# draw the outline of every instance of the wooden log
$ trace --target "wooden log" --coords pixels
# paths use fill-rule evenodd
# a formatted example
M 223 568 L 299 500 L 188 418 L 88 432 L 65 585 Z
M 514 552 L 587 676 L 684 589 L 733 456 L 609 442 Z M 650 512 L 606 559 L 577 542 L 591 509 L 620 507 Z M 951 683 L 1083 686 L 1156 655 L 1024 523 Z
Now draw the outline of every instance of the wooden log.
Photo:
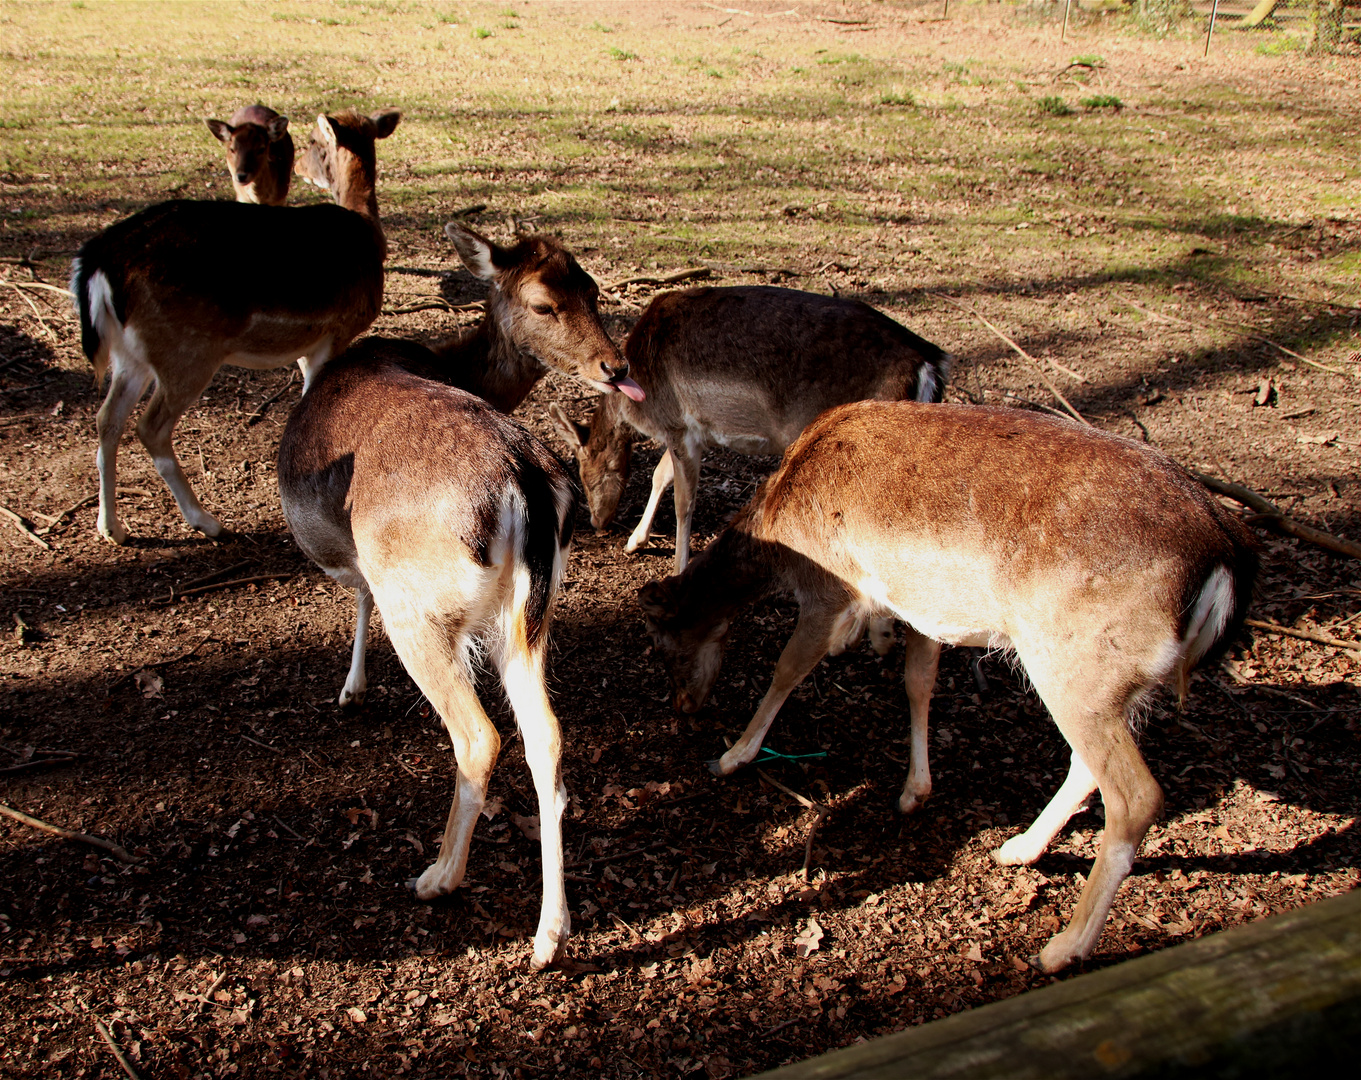
M 763 1074 L 770 1080 L 900 1080 L 1064 1080 L 1095 1077 L 1144 1078 L 1336 1076 L 1353 1074 L 1361 1031 L 1361 895 L 1358 891 L 1084 975 L 928 1024 Z

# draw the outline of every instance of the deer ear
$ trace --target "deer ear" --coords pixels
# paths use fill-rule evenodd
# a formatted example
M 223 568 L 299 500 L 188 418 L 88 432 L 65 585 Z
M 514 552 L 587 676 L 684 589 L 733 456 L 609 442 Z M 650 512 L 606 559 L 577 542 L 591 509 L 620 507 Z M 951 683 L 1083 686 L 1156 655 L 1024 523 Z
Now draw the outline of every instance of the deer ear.
M 494 281 L 498 274 L 496 259 L 499 250 L 494 243 L 458 222 L 452 221 L 446 224 L 444 228 L 446 235 L 454 245 L 465 267 L 476 277 L 484 281 Z
M 583 449 L 589 437 L 589 428 L 573 421 L 559 404 L 554 403 L 549 406 L 549 413 L 554 425 L 575 453 Z
M 332 148 L 337 144 L 336 134 L 329 117 L 324 114 L 319 114 L 316 123 L 317 134 L 321 142 Z
M 267 131 L 271 142 L 279 141 L 286 137 L 288 126 L 288 118 L 285 116 L 278 116 L 271 119 L 267 125 Z
M 385 138 L 392 134 L 402 117 L 401 111 L 397 109 L 385 109 L 371 115 L 370 119 L 375 125 L 377 129 L 376 138 Z
M 230 125 L 223 121 L 216 119 L 207 119 L 206 123 L 209 129 L 216 138 L 225 144 L 229 142 L 232 132 Z
M 638 601 L 645 614 L 655 619 L 666 620 L 674 617 L 678 608 L 669 583 L 671 579 L 667 579 L 649 583 L 640 588 L 637 595 Z

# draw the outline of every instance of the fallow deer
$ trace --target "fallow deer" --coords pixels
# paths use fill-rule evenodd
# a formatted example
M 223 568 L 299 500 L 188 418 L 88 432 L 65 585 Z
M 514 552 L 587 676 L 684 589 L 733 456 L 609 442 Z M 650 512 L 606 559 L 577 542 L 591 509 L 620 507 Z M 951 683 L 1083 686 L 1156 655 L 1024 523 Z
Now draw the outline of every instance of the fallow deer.
M 521 237 L 513 247 L 501 247 L 472 230 L 453 222 L 444 227 L 468 270 L 491 284 L 486 313 L 478 327 L 429 348 L 412 341 L 366 337 L 348 353 L 370 364 L 402 367 L 423 377 L 476 394 L 504 413 L 513 411 L 551 366 L 581 379 L 597 390 L 641 392 L 627 375 L 627 366 L 599 320 L 596 284 L 562 245 L 545 234 Z M 365 653 L 371 603 L 362 590 L 357 594 L 358 616 L 350 670 L 338 701 L 343 706 L 362 704 L 366 689 Z
M 391 135 L 402 114 L 388 109 L 367 117 L 347 109 L 333 116 L 319 115 L 305 156 L 297 164 L 298 173 L 331 193 L 339 205 L 288 207 L 180 200 L 161 203 L 113 225 L 83 245 L 73 266 L 71 286 L 81 327 L 83 350 L 94 366 L 97 384 L 108 370 L 111 384 L 98 416 L 99 531 L 107 540 L 122 544 L 129 534 L 116 515 L 116 453 L 128 417 L 149 388 L 156 387 L 136 429 L 189 526 L 212 537 L 221 534 L 222 524 L 201 506 L 175 455 L 172 443 L 174 426 L 224 363 L 259 370 L 299 362 L 304 372 L 342 350 L 374 321 L 381 307 L 385 245 L 375 194 L 375 140 Z
M 642 518 L 624 547 L 633 553 L 647 541 L 661 497 L 673 480 L 676 521 L 675 570 L 686 568 L 702 450 L 715 443 L 746 454 L 781 454 L 815 416 L 832 406 L 861 399 L 940 401 L 949 367 L 949 355 L 863 302 L 774 287 L 693 288 L 657 296 L 642 315 L 623 347 L 632 374 L 646 393 L 644 401 L 612 396 L 600 400 L 588 427 L 574 423 L 558 405 L 549 409 L 559 430 L 575 452 L 594 527 L 602 531 L 612 522 L 629 473 L 632 428 L 662 441 L 667 449 L 652 475 L 651 494 Z
M 798 625 L 778 660 L 772 683 L 742 737 L 714 765 L 724 775 L 753 760 L 781 704 L 821 659 L 856 639 L 871 613 L 889 612 L 909 625 L 905 679 L 911 719 L 912 761 L 899 806 L 910 811 L 931 788 L 926 759 L 927 712 L 942 642 L 1012 650 L 1073 751 L 1070 776 L 1034 825 L 994 853 L 1001 864 L 1035 861 L 1070 815 L 1099 786 L 1107 818 L 1101 846 L 1071 923 L 1040 951 L 1039 966 L 1052 972 L 1091 954 L 1119 885 L 1129 872 L 1140 841 L 1162 808 L 1162 793 L 1135 745 L 1131 713 L 1152 688 L 1170 681 L 1184 697 L 1190 668 L 1227 642 L 1243 620 L 1256 569 L 1256 545 L 1249 531 L 1178 466 L 1145 445 L 1027 412 L 982 407 L 863 402 L 831 410 L 811 423 L 755 497 L 682 574 L 644 587 L 639 596 L 655 643 L 669 666 L 677 707 L 690 712 L 701 706 L 715 681 L 732 619 L 747 603 L 775 591 L 793 591 L 800 606 Z
M 288 118 L 261 104 L 237 109 L 229 122 L 209 118 L 206 123 L 211 132 L 224 145 L 231 180 L 238 202 L 285 205 L 292 174 L 295 152 L 291 137 L 288 133 Z
M 458 770 L 455 792 L 438 858 L 416 881 L 417 896 L 427 900 L 454 890 L 464 878 L 470 843 L 501 741 L 482 708 L 474 686 L 475 670 L 484 659 L 496 668 L 517 719 L 539 803 L 543 869 L 543 902 L 530 963 L 540 969 L 559 955 L 571 926 L 565 895 L 561 821 L 567 800 L 560 769 L 561 735 L 543 682 L 550 613 L 569 544 L 576 499 L 572 480 L 554 454 L 515 423 L 472 394 L 421 378 L 369 341 L 315 370 L 281 440 L 278 475 L 284 514 L 301 548 L 332 577 L 358 591 L 361 632 L 375 603 L 402 664 L 444 721 L 453 743 Z

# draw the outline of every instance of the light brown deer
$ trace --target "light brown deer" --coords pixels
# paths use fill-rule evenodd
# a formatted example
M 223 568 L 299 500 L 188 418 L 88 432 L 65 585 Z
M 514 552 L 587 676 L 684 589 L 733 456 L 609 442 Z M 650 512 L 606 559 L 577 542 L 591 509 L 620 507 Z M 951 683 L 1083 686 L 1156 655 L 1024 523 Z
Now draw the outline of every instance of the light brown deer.
M 445 722 L 458 763 L 456 788 L 438 858 L 416 881 L 416 895 L 425 901 L 454 890 L 464 878 L 474 825 L 482 809 L 501 740 L 476 696 L 475 669 L 484 661 L 495 667 L 516 717 L 539 802 L 543 869 L 543 902 L 530 963 L 540 969 L 559 955 L 571 928 L 565 894 L 561 820 L 568 800 L 561 776 L 561 734 L 545 689 L 544 668 L 552 601 L 565 564 L 575 507 L 574 484 L 554 455 L 515 423 L 472 394 L 422 378 L 385 354 L 385 343 L 369 339 L 314 372 L 281 440 L 278 477 L 285 516 L 301 548 L 334 579 L 358 590 L 361 634 L 375 602 L 403 666 Z
M 677 573 L 686 567 L 703 448 L 718 444 L 746 454 L 781 454 L 815 416 L 831 406 L 862 399 L 941 401 L 951 357 L 871 306 L 857 301 L 774 287 L 693 288 L 657 296 L 644 312 L 625 343 L 624 353 L 645 397 L 635 399 L 611 395 L 600 400 L 588 426 L 576 424 L 558 405 L 549 408 L 558 428 L 575 453 L 594 528 L 602 531 L 612 522 L 627 480 L 634 429 L 662 441 L 667 449 L 653 473 L 651 494 L 641 520 L 624 547 L 631 553 L 647 542 L 662 494 L 673 482 L 677 533 L 674 562 Z
M 285 205 L 292 175 L 295 151 L 288 129 L 288 118 L 267 107 L 258 104 L 237 109 L 229 122 L 209 118 L 206 123 L 210 131 L 224 146 L 231 180 L 238 202 Z
M 391 135 L 402 114 L 390 109 L 367 116 L 350 111 L 318 117 L 307 153 L 297 164 L 298 173 L 331 193 L 339 205 L 280 207 L 221 202 L 173 201 L 157 204 L 108 228 L 81 247 L 70 279 L 86 353 L 100 382 L 108 370 L 111 383 L 98 417 L 99 532 L 120 545 L 129 535 L 115 512 L 116 458 L 120 439 L 132 410 L 154 383 L 152 396 L 136 429 L 189 526 L 213 537 L 221 534 L 222 524 L 202 507 L 176 457 L 172 445 L 174 426 L 223 364 L 266 370 L 298 361 L 304 374 L 342 349 L 372 323 L 381 308 L 385 246 L 375 194 L 375 140 Z
M 577 377 L 598 390 L 614 392 L 622 387 L 639 392 L 627 373 L 627 366 L 599 319 L 596 283 L 556 239 L 542 235 L 520 237 L 512 247 L 501 247 L 465 226 L 451 222 L 444 227 L 468 270 L 491 284 L 486 313 L 478 327 L 429 348 L 407 340 L 367 337 L 350 349 L 351 356 L 363 356 L 369 363 L 397 365 L 428 378 L 476 394 L 507 414 L 521 403 L 550 366 Z M 338 701 L 343 706 L 362 704 L 366 689 L 365 653 L 371 601 L 361 589 L 357 595 L 358 617 L 350 670 Z
M 1070 776 L 1034 825 L 995 853 L 1000 863 L 1034 862 L 1075 809 L 1099 786 L 1107 820 L 1099 852 L 1071 923 L 1040 952 L 1039 965 L 1051 973 L 1091 954 L 1119 885 L 1129 872 L 1140 841 L 1162 808 L 1162 794 L 1137 748 L 1130 724 L 1132 711 L 1156 685 L 1171 682 L 1184 697 L 1189 670 L 1234 633 L 1243 619 L 1256 569 L 1255 542 L 1247 529 L 1174 463 L 1144 445 L 1019 410 L 947 405 L 863 402 L 830 410 L 808 427 L 754 499 L 682 575 L 643 587 L 639 596 L 655 643 L 668 664 L 678 709 L 694 711 L 713 686 L 732 619 L 745 605 L 773 591 L 793 591 L 801 608 L 796 629 L 780 656 L 771 685 L 743 735 L 714 765 L 724 776 L 752 760 L 783 701 L 822 658 L 856 640 L 870 614 L 888 612 L 909 624 L 905 680 L 912 728 L 912 762 L 899 806 L 912 810 L 931 789 L 926 757 L 927 712 L 942 642 L 1012 650 L 1073 751 Z

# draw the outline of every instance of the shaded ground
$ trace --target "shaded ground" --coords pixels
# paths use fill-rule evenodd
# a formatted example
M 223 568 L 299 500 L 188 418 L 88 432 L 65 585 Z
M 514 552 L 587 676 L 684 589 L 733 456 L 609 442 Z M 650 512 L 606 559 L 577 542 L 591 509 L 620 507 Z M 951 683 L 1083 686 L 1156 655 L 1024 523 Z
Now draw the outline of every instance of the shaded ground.
M 123 444 L 121 509 L 136 541 L 119 550 L 98 540 L 91 504 L 44 530 L 47 520 L 92 492 L 94 392 L 73 324 L 54 295 L 0 296 L 0 501 L 42 531 L 43 549 L 0 520 L 0 770 L 4 802 L 50 822 L 115 839 L 139 856 L 134 866 L 6 821 L 0 827 L 0 1075 L 119 1076 L 93 1022 L 104 1022 L 142 1075 L 743 1075 L 1046 984 L 1025 962 L 1069 916 L 1100 837 L 1100 810 L 1079 814 L 1035 868 L 996 868 L 987 853 L 1035 815 L 1063 777 L 1067 755 L 1050 721 L 1002 660 L 983 660 L 981 690 L 962 649 L 945 653 L 933 720 L 934 797 L 911 819 L 895 812 L 908 752 L 900 651 L 883 660 L 864 650 L 825 662 L 788 702 L 767 744 L 804 760 L 763 765 L 770 778 L 828 805 L 805 882 L 799 873 L 813 814 L 753 770 L 720 782 L 703 765 L 746 724 L 792 624 L 792 602 L 765 603 L 737 625 L 714 701 L 696 718 L 674 717 L 631 596 L 671 564 L 669 505 L 650 548 L 630 558 L 620 548 L 643 505 L 655 448 L 643 453 L 614 533 L 597 538 L 584 518 L 556 613 L 552 689 L 567 735 L 569 886 L 575 932 L 568 969 L 533 976 L 525 966 L 538 908 L 538 845 L 524 834 L 537 807 L 507 712 L 487 693 L 507 745 L 472 850 L 468 886 L 443 903 L 419 905 L 404 885 L 431 860 L 453 787 L 449 742 L 381 638 L 372 644 L 368 705 L 353 715 L 334 706 L 348 660 L 353 603 L 296 552 L 279 514 L 272 456 L 297 389 L 287 373 L 223 372 L 180 426 L 177 446 L 202 500 L 236 532 L 218 543 L 188 533 L 135 438 Z M 1356 309 L 1224 285 L 1191 249 L 1179 281 L 1057 268 L 1041 251 L 998 268 L 981 255 L 947 283 L 951 294 L 978 303 L 1031 353 L 1081 372 L 1082 383 L 1048 369 L 1075 407 L 1100 427 L 1152 441 L 1189 466 L 1250 485 L 1315 527 L 1359 537 Z M 1088 967 L 1100 966 L 1355 887 L 1358 850 L 1358 654 L 1264 632 L 1194 680 L 1186 714 L 1156 703 L 1142 746 L 1168 797 Z M 767 280 L 866 297 L 959 356 L 951 399 L 1054 405 L 1035 368 L 914 278 L 945 284 L 946 260 L 899 272 L 867 250 L 852 259 L 819 250 L 789 257 L 794 278 L 718 267 L 722 284 Z M 1256 617 L 1359 642 L 1357 564 L 1268 533 Z M 396 220 L 389 304 L 436 291 L 458 304 L 481 294 L 436 238 Z M 706 543 L 773 462 L 718 453 L 707 457 L 695 535 Z M 11 261 L 10 280 L 63 283 L 68 255 L 109 215 L 91 210 L 83 231 L 6 240 L 7 257 L 45 247 L 31 273 Z M 1358 248 L 1355 215 L 1318 218 L 1277 238 L 1282 265 Z M 583 416 L 590 405 L 573 384 L 547 378 L 518 416 L 559 450 L 544 411 L 557 400 Z M 380 330 L 417 336 L 449 331 L 456 319 L 432 311 L 383 318 Z M 1043 224 L 1076 241 L 1116 225 L 1060 210 Z M 221 571 L 258 581 L 181 598 L 171 593 Z M 610 310 L 621 335 L 651 290 L 633 288 Z M 1344 375 L 1323 371 L 1228 326 L 1243 323 Z M 592 249 L 582 259 L 605 282 L 635 272 Z M 58 749 L 76 760 L 32 766 Z M 259 423 L 251 414 L 282 389 Z

